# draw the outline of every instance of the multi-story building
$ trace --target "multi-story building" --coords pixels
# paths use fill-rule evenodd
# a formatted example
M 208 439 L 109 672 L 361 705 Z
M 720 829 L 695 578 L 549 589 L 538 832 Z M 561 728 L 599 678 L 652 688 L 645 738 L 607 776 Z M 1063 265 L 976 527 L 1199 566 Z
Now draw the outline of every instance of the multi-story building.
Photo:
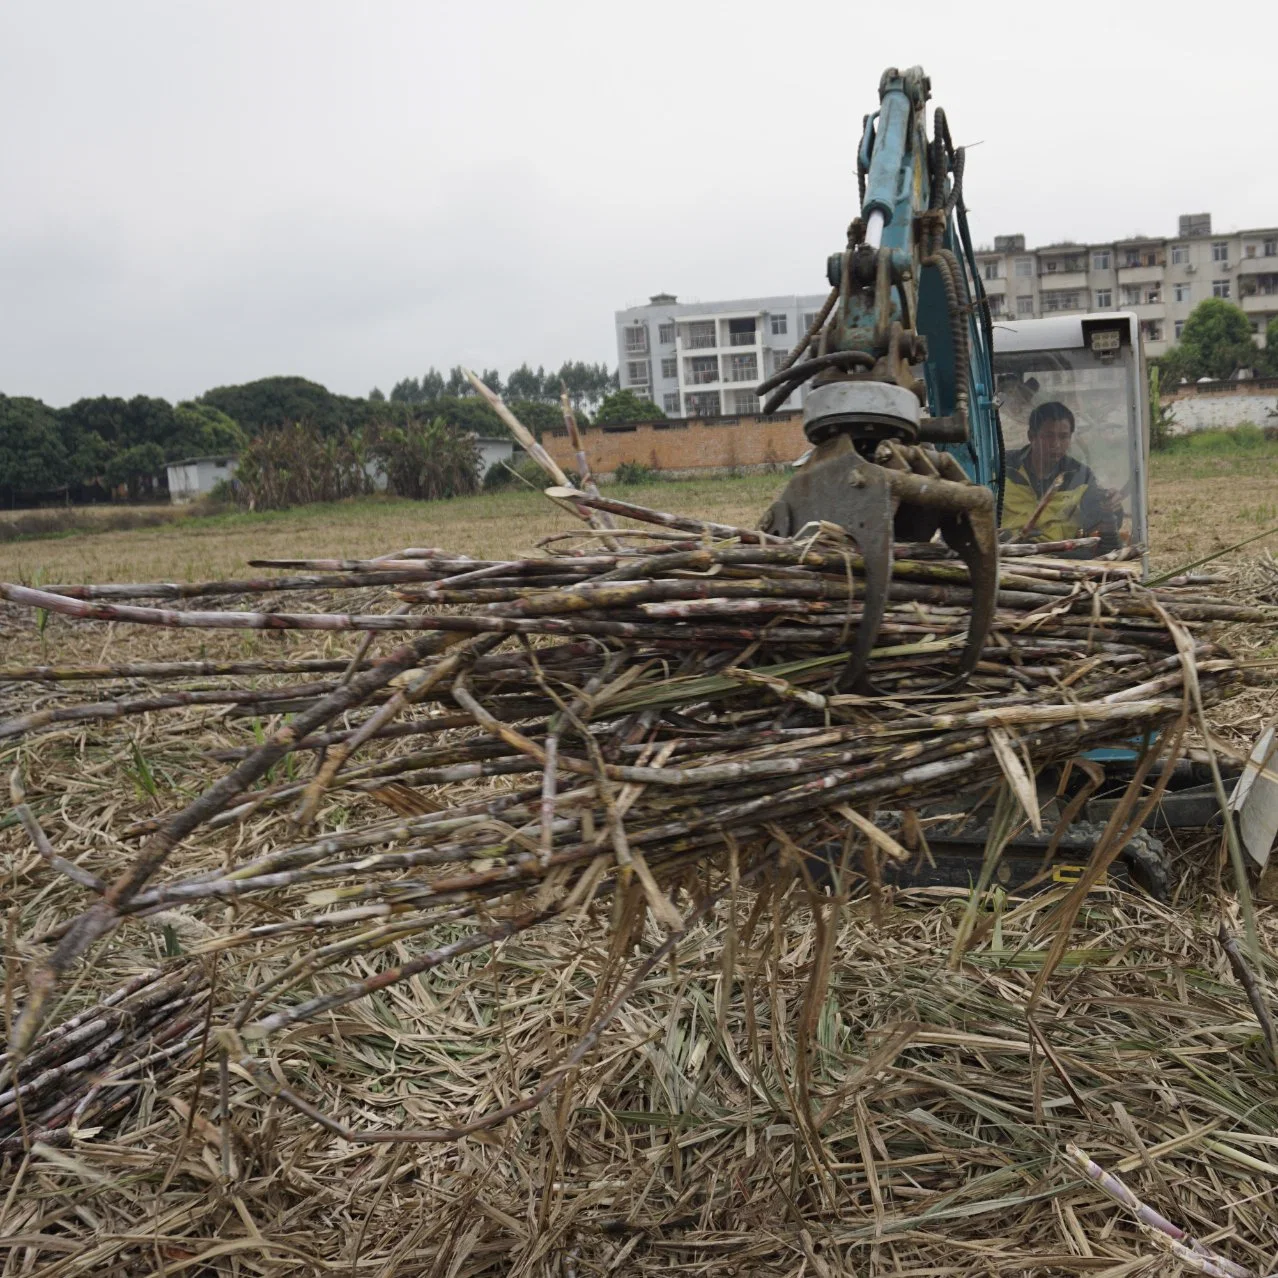
M 1177 237 L 1136 236 L 1104 243 L 1060 243 L 1027 250 L 1024 235 L 995 236 L 993 247 L 976 250 L 978 266 L 994 319 L 1041 317 L 1060 313 L 1114 310 L 1134 311 L 1139 318 L 1147 355 L 1160 356 L 1180 337 L 1186 320 L 1196 304 L 1209 296 L 1232 300 L 1245 311 L 1262 345 L 1268 321 L 1278 318 L 1278 227 L 1213 234 L 1210 213 L 1180 216 Z M 620 385 L 656 402 L 670 416 L 698 418 L 758 413 L 760 404 L 753 388 L 775 371 L 812 322 L 826 295 L 766 297 L 681 305 L 673 294 L 656 294 L 647 304 L 615 313 Z M 802 392 L 796 392 L 784 405 L 785 410 L 801 407 Z
M 1062 243 L 1027 250 L 1024 235 L 995 236 L 993 248 L 977 250 L 978 265 L 994 318 L 1025 318 L 1075 311 L 1130 310 L 1138 315 L 1147 355 L 1163 354 L 1179 338 L 1193 306 L 1209 296 L 1232 300 L 1244 310 L 1263 345 L 1266 325 L 1278 315 L 1278 228 L 1213 234 L 1210 214 L 1182 215 L 1175 238 L 1135 237 L 1096 244 Z
M 616 312 L 616 328 L 620 385 L 654 401 L 668 416 L 697 418 L 757 414 L 761 405 L 754 388 L 777 369 L 814 320 L 827 295 L 767 297 L 681 305 L 673 294 L 657 294 L 645 305 Z M 802 393 L 795 393 L 783 406 L 783 410 L 800 407 Z

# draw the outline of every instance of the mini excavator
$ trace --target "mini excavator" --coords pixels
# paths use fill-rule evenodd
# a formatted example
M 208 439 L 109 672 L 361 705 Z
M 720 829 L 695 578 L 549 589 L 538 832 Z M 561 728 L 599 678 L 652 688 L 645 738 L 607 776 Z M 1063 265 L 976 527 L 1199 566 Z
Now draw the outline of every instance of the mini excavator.
M 794 537 L 808 525 L 835 524 L 849 533 L 864 561 L 865 589 L 862 619 L 838 683 L 842 689 L 870 693 L 868 662 L 887 607 L 894 543 L 942 539 L 968 566 L 973 597 L 966 641 L 948 683 L 958 686 L 974 672 L 990 631 L 997 603 L 1000 527 L 1004 522 L 1005 444 L 1025 445 L 1037 406 L 1066 407 L 1076 427 L 1070 449 L 1124 505 L 1116 517 L 1121 541 L 1143 545 L 1147 534 L 1148 402 L 1138 316 L 1127 312 L 1066 312 L 1039 318 L 1001 318 L 1012 281 L 983 279 L 971 239 L 963 194 L 964 150 L 954 146 L 943 110 L 933 108 L 931 136 L 926 123 L 931 83 L 920 67 L 885 70 L 879 85 L 879 110 L 865 117 L 856 159 L 861 208 L 847 231 L 846 247 L 826 261 L 830 295 L 788 358 L 758 389 L 766 415 L 801 391 L 808 452 L 760 524 L 763 530 Z M 1182 759 L 1162 801 L 1124 853 L 1127 871 L 1155 895 L 1167 896 L 1173 882 L 1157 831 L 1218 826 L 1225 819 L 1207 765 Z M 1059 843 L 1056 881 L 1078 872 L 1134 768 L 1138 750 L 1120 747 L 1092 752 L 1107 778 Z M 1273 727 L 1258 744 L 1229 805 L 1242 823 L 1262 830 L 1247 841 L 1261 867 L 1278 823 L 1278 784 L 1269 777 L 1278 748 Z M 984 850 L 985 827 L 965 821 L 929 830 L 932 865 L 912 871 L 909 880 L 967 886 Z M 1010 844 L 999 869 L 1005 888 L 1041 876 L 1046 837 L 1026 835 Z M 1003 540 L 1025 540 L 1028 524 L 1002 528 Z M 1045 553 L 1089 553 L 1059 541 Z M 1049 801 L 1056 778 L 1043 776 L 1041 800 Z

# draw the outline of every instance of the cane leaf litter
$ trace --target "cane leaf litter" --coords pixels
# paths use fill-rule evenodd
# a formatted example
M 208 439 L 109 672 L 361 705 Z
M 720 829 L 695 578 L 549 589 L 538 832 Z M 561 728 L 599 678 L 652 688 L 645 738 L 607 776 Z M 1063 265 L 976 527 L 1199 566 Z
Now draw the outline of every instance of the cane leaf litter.
M 836 529 L 793 541 L 560 489 L 556 498 L 592 523 L 519 558 L 478 560 L 433 546 L 362 560 L 271 560 L 225 582 L 2 586 L 8 625 L 43 631 L 48 660 L 0 670 L 0 742 L 9 779 L 6 1005 L 10 1043 L 0 1083 L 5 1273 L 912 1273 L 1269 1273 L 1278 1267 L 1278 1106 L 1273 1045 L 1221 941 L 1221 928 L 1264 999 L 1277 974 L 1269 909 L 1249 898 L 1218 832 L 1179 849 L 1182 884 L 1168 905 L 1105 877 L 1184 751 L 1237 750 L 1274 701 L 1263 645 L 1275 622 L 1272 583 L 1263 570 L 1223 591 L 1199 576 L 1143 587 L 1136 559 L 1050 560 L 1039 546 L 1005 547 L 996 624 L 972 680 L 945 686 L 968 625 L 966 569 L 934 546 L 898 547 L 890 602 L 864 689 L 837 685 L 859 614 L 860 559 Z M 992 873 L 1007 835 L 1060 817 L 1031 779 L 1050 764 L 1067 773 L 1093 745 L 1142 742 L 1141 768 L 1078 881 L 1009 897 Z M 971 889 L 891 887 L 884 870 L 927 857 L 928 813 L 977 793 L 993 833 Z M 805 852 L 833 848 L 824 878 Z

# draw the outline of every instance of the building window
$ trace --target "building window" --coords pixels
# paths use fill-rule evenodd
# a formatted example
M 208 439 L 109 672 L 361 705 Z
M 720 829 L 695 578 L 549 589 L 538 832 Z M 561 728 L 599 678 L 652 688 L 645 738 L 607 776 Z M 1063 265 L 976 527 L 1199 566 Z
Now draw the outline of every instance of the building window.
M 810 331 L 813 325 L 817 321 L 818 312 L 811 312 L 802 315 L 802 327 L 805 334 Z
M 1032 316 L 1033 312 L 1033 300 L 1032 296 L 1022 296 L 1017 298 L 1017 314 L 1020 316 Z
M 716 343 L 715 321 L 703 321 L 691 323 L 687 326 L 687 339 L 686 344 L 689 349 L 701 349 L 714 348 Z
M 1145 304 L 1161 304 L 1161 284 L 1147 286 L 1143 300 Z
M 1108 289 L 1104 289 L 1095 291 L 1095 305 L 1096 309 L 1109 309 L 1112 305 L 1112 290 Z
M 1014 272 L 1017 277 L 1028 278 L 1032 277 L 1034 273 L 1032 258 L 1022 257 L 1015 260 Z
M 1140 304 L 1140 290 L 1139 286 L 1124 285 L 1121 291 L 1121 298 L 1123 306 L 1134 306 Z
M 678 374 L 677 357 L 668 357 L 661 360 L 661 374 L 664 379 L 677 379 Z
M 747 353 L 732 353 L 727 358 L 727 376 L 724 380 L 733 382 L 758 381 L 758 369 L 755 353 L 752 351 Z
M 787 335 L 787 316 L 783 314 L 774 314 L 770 316 L 771 335 Z
M 1111 256 L 1109 250 L 1101 250 L 1093 253 L 1092 258 L 1092 269 L 1095 271 L 1108 271 L 1111 266 Z
M 1228 262 L 1228 242 L 1214 242 L 1212 245 L 1212 262 Z
M 663 398 L 663 408 L 667 415 L 672 416 L 679 416 L 681 411 L 680 404 L 680 396 L 678 392 L 666 393 Z
M 1055 260 L 1047 260 L 1044 264 L 1044 268 L 1047 273 L 1055 273 L 1058 269 L 1058 262 Z
M 627 380 L 629 385 L 647 387 L 650 381 L 648 360 L 632 361 L 627 363 Z
M 1066 311 L 1078 309 L 1078 296 L 1076 292 L 1055 291 L 1043 293 L 1043 308 L 1045 313 L 1060 311 Z
M 676 335 L 676 327 L 674 321 L 659 324 L 659 343 L 666 345 L 674 344 Z
M 690 392 L 686 394 L 687 416 L 692 417 L 715 417 L 720 415 L 720 396 L 718 391 L 711 392 Z
M 693 356 L 686 361 L 687 369 L 686 382 L 695 385 L 709 384 L 719 381 L 718 356 Z
M 1263 256 L 1270 257 L 1278 256 L 1278 238 L 1271 238 L 1263 240 Z
M 1191 297 L 1191 285 L 1188 283 L 1176 283 L 1174 286 L 1174 300 L 1178 303 L 1188 302 Z
M 627 354 L 646 354 L 648 350 L 648 334 L 646 326 L 635 326 L 624 329 L 625 350 Z
M 1256 245 L 1253 243 L 1247 243 L 1244 248 L 1244 256 L 1247 258 L 1254 258 L 1256 255 Z
M 1162 321 L 1151 320 L 1141 322 L 1141 332 L 1142 338 L 1146 341 L 1153 342 L 1162 341 Z
M 750 415 L 757 414 L 759 407 L 758 397 L 751 391 L 733 391 L 732 396 L 732 411 L 739 415 Z
M 1185 320 L 1177 320 L 1174 324 L 1174 334 L 1177 341 L 1181 340 L 1185 325 Z
M 1214 298 L 1229 299 L 1231 294 L 1230 289 L 1230 282 L 1227 278 L 1223 280 L 1213 280 L 1212 285 L 1212 294 Z
M 733 346 L 753 346 L 756 341 L 756 321 L 752 319 L 731 319 L 727 322 L 728 326 L 728 345 Z
M 1141 256 L 1138 250 L 1126 250 L 1123 264 L 1125 268 L 1134 268 L 1141 266 Z
M 992 281 L 1000 278 L 999 269 L 1000 264 L 998 259 L 993 259 L 983 262 L 982 267 L 983 279 Z
M 1172 265 L 1188 265 L 1190 260 L 1190 249 L 1188 245 L 1178 245 L 1172 247 Z

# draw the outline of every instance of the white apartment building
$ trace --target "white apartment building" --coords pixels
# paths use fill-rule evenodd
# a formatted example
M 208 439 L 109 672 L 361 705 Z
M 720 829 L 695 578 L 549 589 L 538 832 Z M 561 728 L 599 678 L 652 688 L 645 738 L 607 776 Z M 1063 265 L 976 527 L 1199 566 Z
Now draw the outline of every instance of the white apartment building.
M 777 369 L 812 322 L 827 296 L 821 295 L 754 298 L 680 305 L 672 294 L 655 294 L 647 305 L 616 311 L 616 334 L 621 386 L 655 402 L 668 416 L 698 418 L 755 414 L 761 406 L 754 388 Z M 802 392 L 793 394 L 781 409 L 799 408 Z
M 1039 317 L 1063 312 L 1120 309 L 1138 314 L 1147 355 L 1163 355 L 1181 335 L 1184 324 L 1196 304 L 1210 296 L 1229 300 L 1243 308 L 1262 344 L 1267 323 L 1278 315 L 1278 228 L 1213 234 L 1210 214 L 1181 215 L 1176 238 L 1136 237 L 1099 244 L 1062 243 L 1026 250 L 1024 235 L 996 236 L 992 249 L 977 249 L 978 264 L 994 319 Z

